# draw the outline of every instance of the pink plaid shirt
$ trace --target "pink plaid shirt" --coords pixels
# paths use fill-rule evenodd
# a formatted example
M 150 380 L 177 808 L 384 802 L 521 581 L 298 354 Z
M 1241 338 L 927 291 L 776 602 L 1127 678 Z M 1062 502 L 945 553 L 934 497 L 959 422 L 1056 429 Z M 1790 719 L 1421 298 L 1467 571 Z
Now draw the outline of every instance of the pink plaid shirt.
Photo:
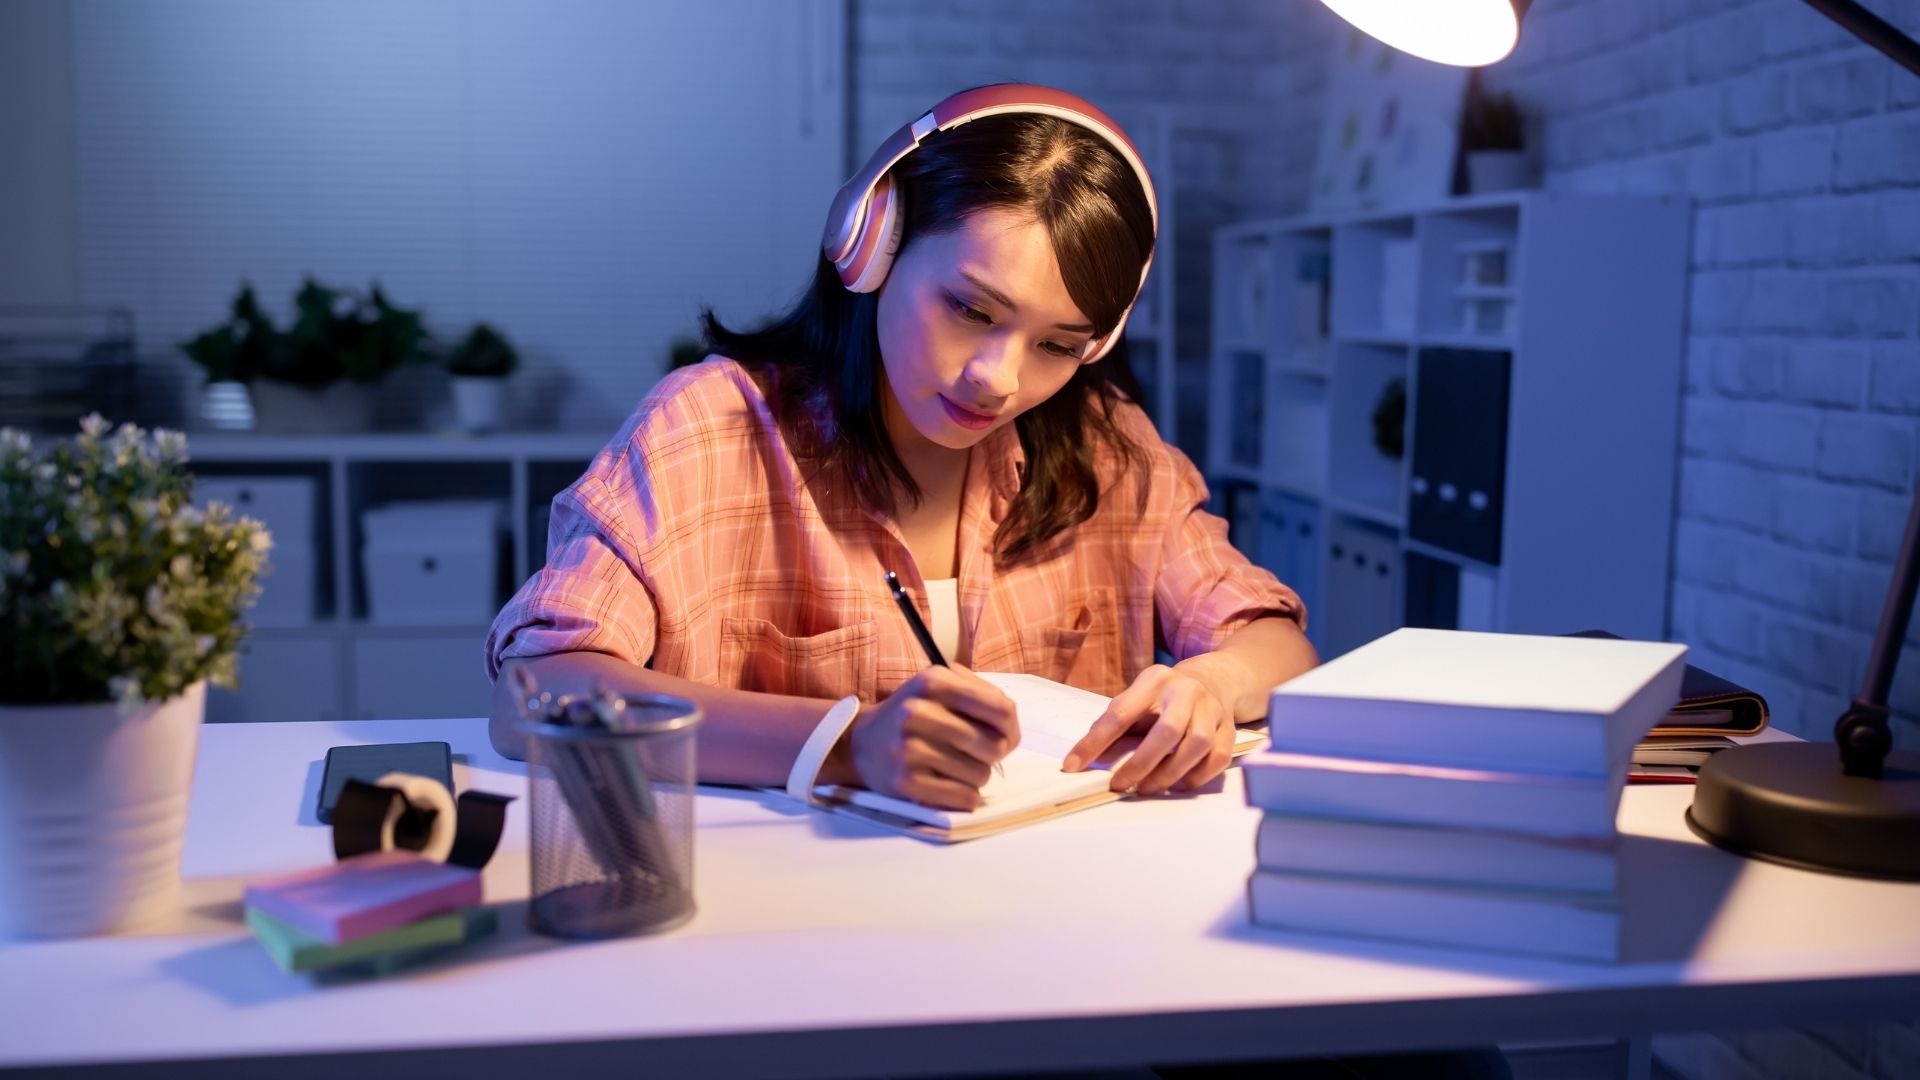
M 926 610 L 920 575 L 896 525 L 844 495 L 823 494 L 808 485 L 757 384 L 737 362 L 717 358 L 667 376 L 580 478 L 553 500 L 546 566 L 523 585 L 492 624 L 485 651 L 489 677 L 510 657 L 592 650 L 702 683 L 785 695 L 879 700 L 910 678 L 928 662 L 882 582 L 884 570 L 895 569 Z M 1141 519 L 1133 483 L 1105 495 L 1093 517 L 1004 568 L 991 557 L 994 532 L 1019 484 L 1024 453 L 1012 425 L 994 431 L 972 454 L 963 494 L 957 549 L 962 648 L 955 660 L 977 670 L 1033 673 L 1112 696 L 1154 661 L 1156 643 L 1182 658 L 1215 649 L 1237 628 L 1264 615 L 1306 619 L 1299 596 L 1228 545 L 1224 520 L 1203 511 L 1207 496 L 1201 476 L 1184 455 L 1163 443 L 1140 408 L 1126 404 L 1117 417 L 1151 460 L 1147 510 Z

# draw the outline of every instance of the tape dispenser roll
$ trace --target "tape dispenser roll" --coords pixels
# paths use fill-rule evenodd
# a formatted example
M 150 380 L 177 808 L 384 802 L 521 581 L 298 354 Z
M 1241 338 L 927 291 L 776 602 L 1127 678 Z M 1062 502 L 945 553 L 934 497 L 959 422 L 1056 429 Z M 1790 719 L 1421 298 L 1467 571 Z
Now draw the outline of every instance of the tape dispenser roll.
M 371 783 L 350 779 L 342 790 L 332 818 L 335 857 L 343 859 L 372 852 L 394 850 L 414 851 L 431 860 L 478 869 L 490 861 L 504 830 L 506 806 L 512 797 L 468 790 L 456 799 L 444 784 L 430 777 L 398 772 L 385 774 Z

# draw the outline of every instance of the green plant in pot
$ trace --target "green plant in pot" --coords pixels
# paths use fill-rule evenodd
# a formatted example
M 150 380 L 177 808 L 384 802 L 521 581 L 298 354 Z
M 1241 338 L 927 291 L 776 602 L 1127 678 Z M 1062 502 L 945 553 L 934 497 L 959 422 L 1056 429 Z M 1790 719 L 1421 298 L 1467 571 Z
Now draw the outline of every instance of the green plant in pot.
M 1478 194 L 1530 187 L 1529 165 L 1525 150 L 1525 119 L 1512 94 L 1487 91 L 1476 72 L 1470 78 L 1461 116 L 1460 143 L 1465 162 L 1469 192 Z
M 377 283 L 365 297 L 307 278 L 294 296 L 294 319 L 287 330 L 278 332 L 260 307 L 249 284 L 243 285 L 227 320 L 182 344 L 182 350 L 206 371 L 210 382 L 235 381 L 247 384 L 263 429 L 300 433 L 363 430 L 371 426 L 374 385 L 399 368 L 428 360 L 430 341 L 420 312 L 394 306 Z
M 103 932 L 151 921 L 171 911 L 178 897 L 180 855 L 194 756 L 207 685 L 236 686 L 238 652 L 249 630 L 242 618 L 255 599 L 272 540 L 261 524 L 217 503 L 202 510 L 192 505 L 184 436 L 123 425 L 113 433 L 98 415 L 83 420 L 78 437 L 37 449 L 25 433 L 0 428 L 0 935 L 59 936 Z
M 456 421 L 464 431 L 482 433 L 497 430 L 502 426 L 506 380 L 518 367 L 519 355 L 503 333 L 485 323 L 478 323 L 445 353 L 444 363 L 452 378 Z
M 250 284 L 244 284 L 230 305 L 229 319 L 180 344 L 184 353 L 205 370 L 209 383 L 234 382 L 244 383 L 279 364 L 277 352 L 284 347 L 281 337 L 261 308 Z

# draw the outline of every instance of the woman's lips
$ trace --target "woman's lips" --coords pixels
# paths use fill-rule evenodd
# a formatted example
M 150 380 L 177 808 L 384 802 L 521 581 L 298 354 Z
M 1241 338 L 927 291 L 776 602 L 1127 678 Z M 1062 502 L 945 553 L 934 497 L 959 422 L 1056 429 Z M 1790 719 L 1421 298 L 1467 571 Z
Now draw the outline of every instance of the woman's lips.
M 976 413 L 959 406 L 943 395 L 938 395 L 949 417 L 957 424 L 969 430 L 983 430 L 994 422 L 995 416 Z

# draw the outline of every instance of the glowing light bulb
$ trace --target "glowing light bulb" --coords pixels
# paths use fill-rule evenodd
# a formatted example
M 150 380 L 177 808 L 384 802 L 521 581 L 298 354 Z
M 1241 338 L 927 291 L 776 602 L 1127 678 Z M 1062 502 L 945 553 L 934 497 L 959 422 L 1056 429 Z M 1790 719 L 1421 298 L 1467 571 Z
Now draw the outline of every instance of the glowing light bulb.
M 1519 17 L 1514 0 L 1322 0 L 1326 5 L 1358 29 L 1392 47 L 1425 59 L 1454 66 L 1481 66 L 1495 62 L 1510 54 L 1518 39 Z

